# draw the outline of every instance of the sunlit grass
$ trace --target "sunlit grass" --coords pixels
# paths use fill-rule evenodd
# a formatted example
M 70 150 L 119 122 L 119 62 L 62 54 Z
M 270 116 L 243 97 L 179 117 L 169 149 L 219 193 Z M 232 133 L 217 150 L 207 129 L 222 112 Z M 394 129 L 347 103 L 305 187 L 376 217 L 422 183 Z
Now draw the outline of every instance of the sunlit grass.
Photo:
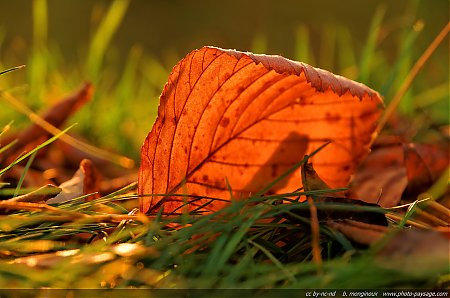
M 136 182 L 115 192 L 91 201 L 83 202 L 82 197 L 63 203 L 54 205 L 0 201 L 0 208 L 9 210 L 10 215 L 0 215 L 0 287 L 37 288 L 47 287 L 58 288 L 187 288 L 194 289 L 217 288 L 284 289 L 307 288 L 419 288 L 440 287 L 439 277 L 446 273 L 446 265 L 442 262 L 437 265 L 420 267 L 413 271 L 405 270 L 401 264 L 414 262 L 407 256 L 398 256 L 393 260 L 376 255 L 382 244 L 369 249 L 358 248 L 341 233 L 321 223 L 319 233 L 323 260 L 320 265 L 313 262 L 311 224 L 308 214 L 311 206 L 306 202 L 299 202 L 293 198 L 301 196 L 321 196 L 341 190 L 318 190 L 272 195 L 265 195 L 265 191 L 282 179 L 283 175 L 271 182 L 258 193 L 244 201 L 234 201 L 219 211 L 205 215 L 189 213 L 165 215 L 162 208 L 157 214 L 147 216 L 125 208 L 127 202 L 137 206 Z M 405 215 L 397 215 L 394 210 L 385 210 L 379 207 L 349 204 L 316 202 L 315 206 L 320 211 L 374 212 L 383 214 L 389 212 L 397 216 L 397 223 L 391 223 L 391 232 L 386 235 L 386 241 L 411 221 L 417 206 L 423 202 L 411 203 Z M 62 135 L 58 135 L 37 147 L 21 159 L 30 158 L 42 148 Z M 306 158 L 294 167 L 299 167 L 308 162 Z M 1 170 L 0 175 L 11 169 L 12 165 Z M 277 204 L 281 200 L 287 200 L 290 204 Z M 433 260 L 434 254 L 425 257 Z
M 0 215 L 0 287 L 46 287 L 69 288 L 85 287 L 216 288 L 341 288 L 438 287 L 445 284 L 445 272 L 439 267 L 410 272 L 400 266 L 388 268 L 375 259 L 376 250 L 360 249 L 342 234 L 324 225 L 320 226 L 323 261 L 320 270 L 312 260 L 310 219 L 297 213 L 310 209 L 307 204 L 293 201 L 289 204 L 271 204 L 278 200 L 301 195 L 319 195 L 320 191 L 305 192 L 263 197 L 264 191 L 245 201 L 235 202 L 215 213 L 203 216 L 195 214 L 167 217 L 161 213 L 151 217 L 138 214 L 127 203 L 137 206 L 136 183 L 114 193 L 89 202 L 69 202 L 54 206 L 36 204 L 8 205 L 10 215 Z M 0 76 L 0 89 L 12 93 L 37 111 L 43 109 L 52 101 L 76 88 L 86 80 L 93 81 L 95 88 L 95 99 L 69 121 L 79 123 L 73 130 L 101 148 L 117 151 L 138 160 L 140 147 L 156 116 L 158 97 L 169 74 L 171 65 L 166 65 L 137 45 L 131 48 L 123 64 L 110 52 L 114 50 L 111 40 L 120 25 L 130 1 L 112 1 L 86 52 L 77 65 L 67 65 L 47 39 L 47 4 L 45 0 L 33 1 L 34 45 L 24 70 Z M 385 11 L 382 6 L 375 14 L 364 46 L 355 44 L 347 27 L 324 28 L 321 37 L 313 36 L 306 26 L 295 28 L 295 58 L 363 82 L 380 92 L 388 103 L 399 88 L 414 62 L 421 54 L 420 49 L 413 49 L 414 42 L 421 33 L 423 24 L 413 18 L 401 27 L 387 28 L 383 21 Z M 414 86 L 401 102 L 399 111 L 403 116 L 420 118 L 418 139 L 426 135 L 426 128 L 448 124 L 448 70 L 445 66 L 434 69 L 442 80 L 434 81 L 423 75 L 416 78 Z M 28 124 L 27 118 L 2 103 L 0 128 L 7 127 L 20 128 Z M 388 212 L 379 208 L 330 203 L 317 203 L 318 210 L 336 210 Z M 395 60 L 384 53 L 381 45 L 385 34 L 395 34 L 399 36 Z M 43 147 L 61 137 L 65 130 L 12 163 L 0 169 L 0 176 L 20 161 L 27 161 Z M 415 208 L 410 208 L 406 215 L 398 215 L 390 225 L 398 229 L 412 222 Z M 264 34 L 258 34 L 252 43 L 254 52 L 264 52 L 271 46 Z M 448 173 L 431 190 L 436 199 L 442 195 L 448 185 Z M 314 54 L 309 43 L 312 38 L 319 38 L 323 50 Z M 0 182 L 0 187 L 14 196 L 25 192 L 20 186 L 12 189 Z M 45 262 L 35 253 L 49 253 Z M 0 144 L 0 154 L 8 148 L 9 144 Z M 0 70 L 6 69 L 7 61 L 1 61 Z M 134 244 L 138 246 L 121 246 L 117 251 L 118 244 Z M 55 251 L 64 251 L 66 256 L 58 256 Z M 14 259 L 29 256 L 20 263 Z M 0 45 L 5 46 L 0 30 Z M 49 266 L 53 260 L 58 266 Z

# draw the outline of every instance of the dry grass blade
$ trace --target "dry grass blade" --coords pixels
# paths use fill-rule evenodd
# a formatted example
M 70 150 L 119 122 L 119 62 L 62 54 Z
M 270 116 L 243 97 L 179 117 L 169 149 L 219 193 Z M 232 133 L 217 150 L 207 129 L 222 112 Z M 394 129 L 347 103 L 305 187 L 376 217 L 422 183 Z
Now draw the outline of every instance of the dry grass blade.
M 60 140 L 82 151 L 88 152 L 97 157 L 113 162 L 126 168 L 131 168 L 134 166 L 134 162 L 132 159 L 116 154 L 109 152 L 83 142 L 75 138 L 68 135 L 60 136 Z M 18 111 L 27 116 L 30 120 L 43 129 L 53 135 L 56 135 L 62 131 L 35 113 L 24 104 L 22 103 L 8 92 L 2 91 L 0 93 L 0 97 L 2 98 L 12 106 Z
M 27 66 L 25 65 L 21 65 L 19 66 L 13 67 L 3 71 L 0 71 L 0 75 L 13 71 L 24 68 L 25 67 Z
M 37 211 L 49 211 L 59 213 L 64 213 L 69 212 L 43 203 L 39 203 L 21 202 L 7 200 L 5 201 L 0 201 L 0 209 L 20 210 Z
M 428 206 L 448 217 L 450 214 L 450 209 L 449 209 L 441 204 L 435 201 L 429 201 L 428 204 Z
M 313 260 L 318 267 L 317 273 L 320 274 L 322 270 L 322 260 L 320 242 L 320 231 L 317 208 L 315 205 L 312 197 L 308 195 L 307 199 L 310 211 L 311 236 L 311 240 Z M 302 165 L 301 170 L 301 177 L 303 186 L 305 191 L 325 189 L 329 188 L 320 178 L 315 172 L 311 163 L 308 163 L 310 156 L 306 155 L 305 158 L 306 159 L 305 164 Z
M 448 223 L 441 219 L 430 213 L 417 208 L 415 211 L 416 215 L 423 218 L 423 219 L 427 219 L 427 221 L 429 221 L 433 224 L 439 226 L 447 226 L 448 224 Z
M 50 184 L 47 184 L 33 191 L 20 196 L 15 197 L 5 201 L 8 202 L 27 202 L 31 203 L 36 202 L 41 202 L 46 200 L 50 197 L 49 196 L 58 194 L 61 190 L 61 188 L 55 186 Z
M 432 227 L 424 223 L 420 222 L 416 220 L 408 220 L 410 219 L 406 220 L 406 224 L 413 226 L 418 228 L 429 229 Z M 387 212 L 386 217 L 392 220 L 397 222 L 401 222 L 403 218 L 403 217 L 393 213 L 388 213 Z
M 433 53 L 441 43 L 450 31 L 450 21 L 441 31 L 425 51 L 415 64 L 408 74 L 403 83 L 395 95 L 386 109 L 378 124 L 376 132 L 380 133 L 383 128 L 386 124 L 389 119 L 393 114 L 400 102 L 402 98 L 421 69 Z
M 316 264 L 318 267 L 318 273 L 321 273 L 322 259 L 321 255 L 320 238 L 320 231 L 318 217 L 317 213 L 317 209 L 311 197 L 308 198 L 308 202 L 310 209 L 311 226 L 312 246 L 312 250 L 313 260 Z

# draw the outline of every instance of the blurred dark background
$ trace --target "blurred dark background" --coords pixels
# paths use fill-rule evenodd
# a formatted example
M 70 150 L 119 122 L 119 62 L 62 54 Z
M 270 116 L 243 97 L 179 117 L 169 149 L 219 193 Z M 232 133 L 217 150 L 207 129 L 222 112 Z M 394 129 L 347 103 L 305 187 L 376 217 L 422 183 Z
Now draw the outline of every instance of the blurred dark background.
M 374 12 L 381 6 L 385 6 L 385 24 L 396 26 L 412 22 L 407 17 L 423 20 L 425 27 L 417 42 L 418 47 L 429 44 L 436 34 L 449 19 L 449 2 L 445 0 L 422 1 L 408 0 L 401 1 L 359 0 L 336 1 L 332 0 L 312 1 L 299 1 L 293 0 L 271 1 L 267 0 L 253 1 L 230 0 L 226 1 L 178 0 L 169 1 L 165 0 L 132 0 L 121 25 L 114 37 L 112 45 L 118 48 L 124 56 L 132 45 L 139 44 L 146 51 L 162 56 L 174 51 L 183 55 L 196 48 L 207 45 L 244 50 L 251 50 L 255 37 L 266 43 L 268 52 L 294 58 L 296 29 L 300 26 L 306 26 L 310 31 L 310 41 L 314 52 L 320 53 L 321 32 L 325 28 L 341 26 L 350 29 L 352 39 L 359 48 L 365 43 Z M 48 40 L 58 44 L 62 54 L 70 61 L 76 58 L 88 43 L 92 33 L 111 1 L 103 0 L 48 0 Z M 32 42 L 33 29 L 32 0 L 0 0 L 0 29 L 3 45 L 15 42 L 30 46 Z M 388 40 L 387 47 L 395 47 L 394 40 Z

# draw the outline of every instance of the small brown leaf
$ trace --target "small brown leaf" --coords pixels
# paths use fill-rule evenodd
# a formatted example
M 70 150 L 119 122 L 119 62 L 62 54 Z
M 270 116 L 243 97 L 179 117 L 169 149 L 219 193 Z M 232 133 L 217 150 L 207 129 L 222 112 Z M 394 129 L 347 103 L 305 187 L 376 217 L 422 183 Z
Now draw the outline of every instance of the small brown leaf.
M 407 229 L 396 233 L 394 237 L 390 239 L 388 243 L 379 251 L 378 255 L 391 256 L 401 255 L 404 256 L 415 256 L 438 253 L 441 252 L 448 256 L 449 241 L 445 236 L 438 232 L 433 230 L 411 229 Z
M 312 164 L 312 163 L 307 162 L 306 164 L 302 165 L 301 170 L 301 174 L 303 187 L 305 191 L 319 190 L 323 190 L 330 189 L 330 188 L 319 176 L 315 170 Z M 334 196 L 337 196 L 339 194 L 333 193 Z
M 350 197 L 359 199 L 369 203 L 376 203 L 383 207 L 392 207 L 398 205 L 401 199 L 406 199 L 410 196 L 415 200 L 418 194 L 427 190 L 439 176 L 449 165 L 448 149 L 432 144 L 413 144 L 392 143 L 381 145 L 373 150 L 359 168 L 352 182 Z
M 389 239 L 388 243 L 380 250 L 377 257 L 378 261 L 382 263 L 389 268 L 400 268 L 411 275 L 417 272 L 422 272 L 430 270 L 437 271 L 442 271 L 442 273 L 448 273 L 449 267 L 449 250 L 450 240 L 442 234 L 433 230 L 410 229 L 406 229 L 399 232 Z
M 56 103 L 46 112 L 41 116 L 44 120 L 56 127 L 61 126 L 69 116 L 76 112 L 79 108 L 91 99 L 93 92 L 93 88 L 90 83 L 86 83 L 80 90 Z M 37 140 L 41 141 L 49 138 L 50 134 L 37 124 L 32 124 L 31 126 L 16 136 L 17 142 L 9 149 L 4 152 L 4 156 L 6 157 L 6 163 L 10 163 L 12 161 L 20 154 L 24 151 L 28 151 L 36 146 L 36 142 Z M 8 143 L 13 140 L 5 139 L 4 142 Z
M 399 144 L 388 144 L 390 145 L 380 147 L 372 151 L 367 158 L 361 165 L 352 182 L 352 187 L 349 193 L 350 198 L 356 198 L 369 203 L 376 203 L 383 207 L 391 207 L 395 206 L 399 203 L 403 193 L 407 186 L 408 180 L 404 163 L 403 145 Z
M 316 170 L 325 182 L 332 187 L 346 186 L 360 159 L 367 154 L 375 127 L 375 123 L 381 112 L 382 100 L 378 93 L 361 84 L 300 62 L 295 62 L 279 56 L 258 55 L 210 47 L 206 47 L 192 52 L 175 66 L 161 95 L 157 120 L 142 146 L 138 194 L 187 194 L 213 197 L 228 200 L 234 198 L 241 199 L 259 190 L 299 161 L 304 156 L 330 140 L 331 144 L 311 159 Z M 163 203 L 165 212 L 177 212 L 184 200 L 177 196 L 143 197 L 140 202 L 141 212 L 156 212 Z M 294 172 L 270 191 L 280 193 L 294 190 L 300 187 L 299 172 Z M 204 199 L 189 202 L 190 211 L 202 205 L 201 211 L 220 209 L 226 203 Z M 232 194 L 228 190 L 226 180 L 232 188 Z
M 404 146 L 405 162 L 405 166 L 408 179 L 408 191 L 414 193 L 419 193 L 427 190 L 440 175 L 449 165 L 449 155 L 448 148 L 433 144 L 408 144 Z
M 370 245 L 375 242 L 381 239 L 386 232 L 388 227 L 378 225 L 370 224 L 358 221 L 350 220 L 337 221 L 329 220 L 328 225 L 344 234 L 350 239 L 355 242 L 366 245 Z
M 51 182 L 43 176 L 41 171 L 29 168 L 23 180 L 22 186 L 28 188 L 37 188 L 43 185 L 50 184 Z M 19 164 L 13 167 L 1 177 L 3 181 L 19 181 L 23 174 L 25 166 Z
M 59 187 L 63 190 L 55 197 L 47 200 L 46 204 L 61 203 L 66 202 L 87 194 L 92 194 L 92 195 L 84 199 L 88 200 L 92 200 L 101 196 L 97 193 L 100 189 L 100 179 L 99 174 L 95 168 L 90 160 L 85 159 L 80 163 L 80 167 L 71 179 L 63 183 Z

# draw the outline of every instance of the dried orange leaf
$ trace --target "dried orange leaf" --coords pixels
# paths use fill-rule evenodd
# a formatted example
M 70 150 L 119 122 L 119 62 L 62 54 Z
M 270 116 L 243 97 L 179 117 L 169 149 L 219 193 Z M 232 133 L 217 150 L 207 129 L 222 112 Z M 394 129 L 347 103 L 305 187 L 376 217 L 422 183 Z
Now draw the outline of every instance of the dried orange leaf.
M 259 190 L 315 149 L 331 139 L 332 143 L 311 159 L 318 174 L 331 187 L 346 186 L 360 159 L 367 154 L 383 101 L 378 93 L 361 84 L 300 62 L 295 62 L 279 56 L 260 55 L 210 47 L 205 47 L 192 52 L 175 66 L 161 95 L 157 119 L 142 148 L 139 178 L 139 194 L 186 194 L 219 198 L 226 200 L 243 198 Z M 184 199 L 178 196 L 141 197 L 141 211 L 146 213 L 155 212 L 164 203 L 165 212 L 179 211 Z M 301 186 L 299 171 L 280 182 L 271 192 L 279 193 L 294 190 Z M 216 210 L 222 207 L 226 202 L 190 198 L 188 209 Z M 232 189 L 231 193 L 227 188 L 227 181 Z

